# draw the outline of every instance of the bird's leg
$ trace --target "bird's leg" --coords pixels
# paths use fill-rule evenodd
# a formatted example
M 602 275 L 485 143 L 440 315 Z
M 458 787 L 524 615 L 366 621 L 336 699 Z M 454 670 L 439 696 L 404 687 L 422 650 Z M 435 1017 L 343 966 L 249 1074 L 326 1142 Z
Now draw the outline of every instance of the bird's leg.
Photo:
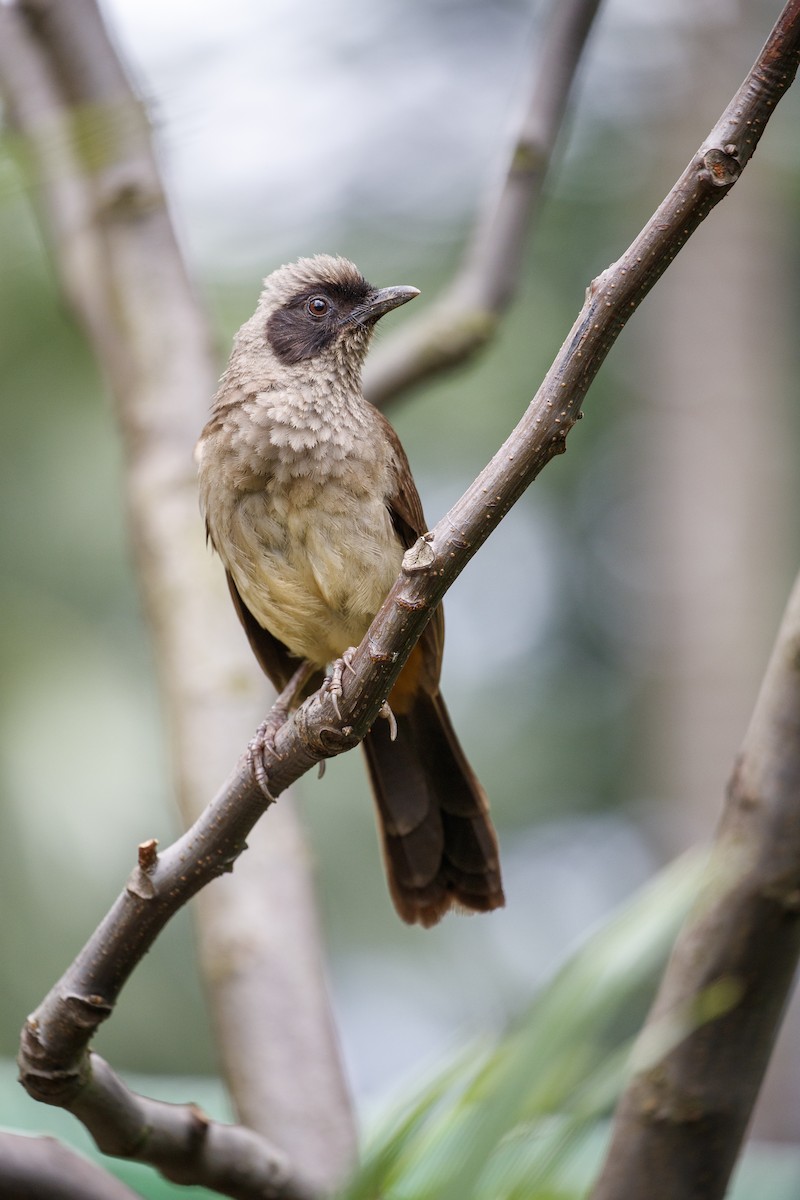
M 276 800 L 269 789 L 268 777 L 264 763 L 265 752 L 275 753 L 275 737 L 278 730 L 285 722 L 290 712 L 296 705 L 297 700 L 304 686 L 316 668 L 307 661 L 302 661 L 287 684 L 275 701 L 266 718 L 259 726 L 254 736 L 248 745 L 247 754 L 252 773 L 267 801 L 271 803 Z
M 326 677 L 325 684 L 332 700 L 337 717 L 341 721 L 341 714 L 339 706 L 339 700 L 343 693 L 342 683 L 345 670 L 353 670 L 352 659 L 356 651 L 356 647 L 350 647 L 344 651 L 341 657 L 333 662 L 330 676 Z M 397 734 L 397 723 L 393 713 L 387 701 L 384 701 L 378 715 L 389 721 L 390 740 L 395 741 Z
M 331 664 L 331 675 L 326 677 L 324 684 L 331 697 L 337 718 L 341 721 L 341 714 L 339 706 L 339 701 L 343 693 L 342 683 L 345 670 L 355 670 L 352 666 L 352 660 L 357 648 L 351 646 L 344 651 L 341 657 Z

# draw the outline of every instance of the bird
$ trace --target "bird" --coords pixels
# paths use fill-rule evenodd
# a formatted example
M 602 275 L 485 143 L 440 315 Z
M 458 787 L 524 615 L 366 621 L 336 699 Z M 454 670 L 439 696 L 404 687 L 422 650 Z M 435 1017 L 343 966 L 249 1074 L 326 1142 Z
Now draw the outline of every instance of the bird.
M 301 662 L 315 673 L 305 693 L 322 683 L 325 672 L 361 641 L 401 569 L 403 554 L 427 531 L 421 501 L 399 438 L 386 417 L 362 395 L 362 366 L 378 319 L 420 294 L 413 286 L 375 287 L 346 258 L 319 254 L 281 266 L 266 278 L 253 316 L 240 327 L 197 447 L 200 503 L 208 538 L 224 565 L 232 601 L 256 658 L 276 688 L 284 688 Z M 449 910 L 488 912 L 504 904 L 498 845 L 486 796 L 460 746 L 439 689 L 445 622 L 439 605 L 388 696 L 389 721 L 378 718 L 362 742 L 376 807 L 390 896 L 400 917 L 407 923 L 431 927 Z

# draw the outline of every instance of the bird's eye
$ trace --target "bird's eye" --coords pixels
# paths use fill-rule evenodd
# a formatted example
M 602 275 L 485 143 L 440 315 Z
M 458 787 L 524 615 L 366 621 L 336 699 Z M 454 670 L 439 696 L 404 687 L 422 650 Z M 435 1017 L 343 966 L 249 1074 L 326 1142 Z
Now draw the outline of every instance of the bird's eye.
M 326 315 L 330 306 L 328 301 L 324 297 L 316 296 L 308 300 L 306 307 L 308 313 L 315 317 L 320 317 Z

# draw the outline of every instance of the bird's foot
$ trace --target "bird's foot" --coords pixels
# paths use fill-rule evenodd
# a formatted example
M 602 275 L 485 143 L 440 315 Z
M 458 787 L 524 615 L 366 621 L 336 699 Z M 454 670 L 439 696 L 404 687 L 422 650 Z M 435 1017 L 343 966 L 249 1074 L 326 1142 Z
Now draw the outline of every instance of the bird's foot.
M 330 695 L 337 718 L 341 721 L 341 714 L 339 706 L 339 701 L 343 694 L 342 684 L 345 670 L 355 670 L 352 666 L 352 659 L 356 651 L 356 647 L 349 647 L 343 653 L 341 657 L 332 663 L 330 676 L 326 677 L 325 685 Z
M 277 731 L 285 721 L 287 713 L 275 707 L 270 712 L 267 717 L 258 727 L 254 736 L 249 743 L 247 749 L 247 756 L 251 771 L 260 789 L 268 803 L 275 803 L 276 797 L 270 792 L 268 775 L 265 765 L 265 753 L 272 755 L 276 754 L 275 739 Z
M 253 738 L 248 745 L 247 754 L 252 773 L 260 789 L 269 803 L 274 803 L 275 797 L 270 790 L 267 772 L 264 763 L 265 751 L 274 756 L 276 752 L 275 739 L 278 730 L 286 721 L 290 712 L 295 706 L 305 684 L 315 669 L 310 663 L 303 662 L 298 667 L 279 696 L 265 719 L 258 728 Z
M 388 703 L 385 700 L 379 711 L 378 716 L 386 719 L 389 723 L 389 735 L 391 741 L 395 741 L 397 736 L 398 729 L 396 719 Z

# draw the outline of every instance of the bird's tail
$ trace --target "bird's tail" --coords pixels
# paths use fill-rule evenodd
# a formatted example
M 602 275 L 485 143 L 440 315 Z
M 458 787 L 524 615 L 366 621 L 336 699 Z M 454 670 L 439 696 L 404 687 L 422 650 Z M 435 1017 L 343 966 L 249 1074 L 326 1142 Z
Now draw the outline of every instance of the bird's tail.
M 405 712 L 396 713 L 397 737 L 391 741 L 389 721 L 379 719 L 363 742 L 379 817 L 387 876 L 393 902 L 402 920 L 428 927 L 438 922 L 450 907 L 486 912 L 504 905 L 497 839 L 489 815 L 487 797 L 465 758 L 440 695 L 419 690 Z

